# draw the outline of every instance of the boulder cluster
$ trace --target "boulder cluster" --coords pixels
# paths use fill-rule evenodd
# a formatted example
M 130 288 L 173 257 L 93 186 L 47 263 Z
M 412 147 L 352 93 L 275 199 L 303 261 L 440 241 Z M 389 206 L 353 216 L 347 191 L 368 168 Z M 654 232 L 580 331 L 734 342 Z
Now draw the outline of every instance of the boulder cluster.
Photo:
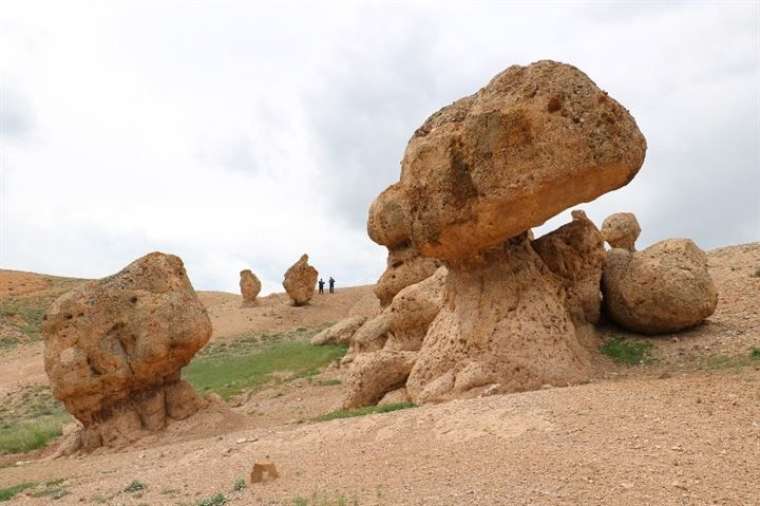
M 573 211 L 571 222 L 535 240 L 530 230 L 561 211 L 626 185 L 637 173 L 645 159 L 646 141 L 629 112 L 575 67 L 551 61 L 542 61 L 526 66 L 512 66 L 493 78 L 483 89 L 436 112 L 415 131 L 403 156 L 400 179 L 379 195 L 369 209 L 368 232 L 371 239 L 388 248 L 388 265 L 375 290 L 383 311 L 372 319 L 345 321 L 315 337 L 315 342 L 347 342 L 351 346 L 344 361 L 349 367 L 344 408 L 406 399 L 418 403 L 584 382 L 590 375 L 590 356 L 596 345 L 594 326 L 604 314 L 630 330 L 649 333 L 668 332 L 698 324 L 715 309 L 716 297 L 703 254 L 689 241 L 668 241 L 636 253 L 633 245 L 641 230 L 633 214 L 618 214 L 606 219 L 601 231 L 580 211 Z M 614 248 L 605 252 L 605 240 Z
M 55 301 L 44 316 L 43 331 L 45 338 L 45 368 L 55 396 L 82 425 L 68 451 L 80 449 L 89 450 L 102 446 L 121 446 L 131 443 L 147 431 L 161 430 L 172 421 L 186 418 L 208 404 L 207 400 L 200 398 L 189 384 L 180 378 L 180 371 L 209 340 L 212 330 L 210 319 L 192 287 L 180 258 L 160 253 L 151 253 L 133 262 L 117 274 L 80 286 Z

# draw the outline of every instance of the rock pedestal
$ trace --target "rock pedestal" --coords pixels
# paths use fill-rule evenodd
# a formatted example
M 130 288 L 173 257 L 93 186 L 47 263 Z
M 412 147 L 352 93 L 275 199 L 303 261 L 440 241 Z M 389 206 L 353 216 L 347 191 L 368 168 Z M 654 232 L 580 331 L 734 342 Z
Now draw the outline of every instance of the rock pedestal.
M 120 446 L 138 438 L 141 432 L 163 429 L 170 421 L 186 418 L 205 405 L 205 401 L 198 397 L 190 385 L 180 379 L 180 371 L 208 341 L 212 333 L 211 323 L 186 274 L 182 261 L 177 256 L 152 253 L 137 260 L 115 275 L 78 287 L 55 301 L 44 316 L 43 331 L 45 338 L 45 368 L 55 396 L 83 426 L 79 441 L 86 450 L 103 445 Z

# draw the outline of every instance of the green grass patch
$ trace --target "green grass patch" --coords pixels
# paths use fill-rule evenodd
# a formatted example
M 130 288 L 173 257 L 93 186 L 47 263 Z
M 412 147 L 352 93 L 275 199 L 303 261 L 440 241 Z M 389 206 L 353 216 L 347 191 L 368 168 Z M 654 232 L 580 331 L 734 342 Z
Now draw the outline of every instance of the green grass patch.
M 228 500 L 223 494 L 219 493 L 215 495 L 201 500 L 196 503 L 196 506 L 221 506 L 227 504 Z
M 9 501 L 19 493 L 24 491 L 37 485 L 37 482 L 27 482 L 1 489 L 0 490 L 0 502 Z
M 750 352 L 750 359 L 755 360 L 760 360 L 760 348 L 757 347 L 753 347 Z
M 19 453 L 27 452 L 45 447 L 49 441 L 58 437 L 62 434 L 62 426 L 69 421 L 70 417 L 67 415 L 54 415 L 45 417 L 35 420 L 31 420 L 13 424 L 0 428 L 0 454 Z
M 127 493 L 133 493 L 145 490 L 146 489 L 146 485 L 142 482 L 138 480 L 133 480 L 123 491 Z
M 227 399 L 246 390 L 253 389 L 277 380 L 287 380 L 315 375 L 331 362 L 344 356 L 347 350 L 347 346 L 314 346 L 304 341 L 287 341 L 283 340 L 260 345 L 249 349 L 239 346 L 229 346 L 224 350 L 216 350 L 198 357 L 183 369 L 183 377 L 201 392 L 215 392 Z
M 618 337 L 614 337 L 599 348 L 601 352 L 611 358 L 614 362 L 630 365 L 636 365 L 646 363 L 652 361 L 651 350 L 653 346 L 651 342 L 629 339 L 625 339 Z
M 395 403 L 379 406 L 368 406 L 360 408 L 344 410 L 337 410 L 318 417 L 313 420 L 321 422 L 337 419 L 349 418 L 354 417 L 380 413 L 385 413 L 417 407 L 415 404 L 408 402 L 403 402 L 401 403 Z

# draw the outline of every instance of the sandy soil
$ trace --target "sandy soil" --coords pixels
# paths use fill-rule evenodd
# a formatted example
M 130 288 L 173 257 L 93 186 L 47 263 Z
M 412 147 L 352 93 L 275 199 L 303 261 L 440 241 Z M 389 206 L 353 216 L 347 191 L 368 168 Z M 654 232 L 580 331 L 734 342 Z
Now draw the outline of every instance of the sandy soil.
M 513 504 L 572 505 L 577 504 L 760 505 L 760 361 L 746 361 L 751 347 L 760 347 L 760 277 L 753 276 L 760 264 L 760 243 L 710 251 L 710 268 L 721 293 L 718 309 L 705 325 L 687 332 L 652 339 L 654 363 L 628 368 L 600 358 L 595 379 L 586 385 L 459 401 L 378 415 L 318 423 L 309 420 L 338 406 L 342 387 L 326 380 L 340 377 L 341 371 L 333 369 L 316 378 L 277 385 L 233 401 L 232 410 L 218 409 L 182 423 L 126 452 L 103 451 L 89 456 L 49 460 L 27 455 L 14 465 L 0 469 L 0 487 L 31 481 L 65 479 L 67 494 L 54 504 L 196 504 L 200 499 L 222 492 L 232 504 L 292 505 L 299 496 L 312 504 L 408 505 Z M 372 287 L 358 287 L 320 298 L 306 308 L 289 307 L 281 294 L 267 297 L 257 307 L 242 308 L 240 297 L 231 294 L 201 293 L 215 327 L 214 339 L 231 339 L 247 332 L 278 332 L 299 327 L 309 328 L 342 318 Z M 24 384 L 45 382 L 40 364 L 40 344 L 24 346 L 0 356 L 0 395 Z M 248 474 L 254 461 L 267 456 L 276 463 L 282 478 L 235 492 L 232 483 Z M 19 504 L 49 504 L 51 498 L 33 498 L 22 493 L 13 500 Z M 122 491 L 134 479 L 146 483 L 146 490 L 132 494 Z M 607 326 L 602 335 L 632 335 Z

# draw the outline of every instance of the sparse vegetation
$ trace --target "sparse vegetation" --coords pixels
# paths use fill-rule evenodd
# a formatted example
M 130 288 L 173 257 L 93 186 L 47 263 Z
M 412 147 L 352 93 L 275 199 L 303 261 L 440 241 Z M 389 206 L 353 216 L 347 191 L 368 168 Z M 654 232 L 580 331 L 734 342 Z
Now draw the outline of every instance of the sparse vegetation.
M 1 489 L 0 490 L 0 502 L 9 501 L 19 493 L 23 491 L 33 487 L 38 484 L 34 482 L 26 482 L 20 484 Z
M 342 357 L 347 351 L 346 346 L 313 346 L 303 339 L 316 332 L 305 333 L 296 331 L 295 335 L 256 336 L 248 339 L 243 338 L 233 343 L 216 345 L 198 356 L 183 370 L 183 377 L 201 392 L 215 392 L 227 399 L 245 390 L 254 389 L 270 382 L 291 380 L 318 374 L 320 370 L 331 362 Z
M 314 493 L 309 499 L 299 496 L 293 499 L 293 506 L 359 506 L 358 499 L 354 498 L 351 500 L 347 499 L 344 495 L 334 496 Z
M 227 498 L 223 494 L 219 493 L 215 495 L 201 500 L 196 503 L 196 506 L 221 506 L 227 504 Z
M 246 489 L 247 488 L 247 484 L 244 478 L 238 478 L 233 485 L 233 491 L 238 492 L 239 492 Z
M 146 485 L 142 482 L 138 480 L 133 480 L 123 491 L 127 493 L 133 493 L 145 490 L 146 489 Z
M 50 388 L 46 386 L 29 386 L 19 392 L 8 396 L 0 409 L 0 454 L 7 453 L 19 453 L 31 451 L 46 446 L 49 441 L 61 435 L 63 425 L 69 422 L 71 418 L 60 403 L 52 395 Z
M 751 365 L 754 362 L 760 360 L 760 348 L 752 347 L 747 355 L 723 355 L 721 354 L 704 357 L 701 362 L 701 369 L 714 370 L 737 369 Z
M 652 360 L 651 353 L 652 343 L 648 341 L 625 339 L 618 337 L 614 337 L 601 346 L 600 351 L 609 357 L 615 362 L 630 365 L 636 365 L 646 363 Z
M 369 406 L 355 409 L 343 410 L 337 410 L 315 418 L 315 421 L 319 421 L 319 422 L 367 415 L 371 414 L 386 413 L 404 409 L 414 408 L 417 405 L 407 402 L 395 403 L 379 406 Z

